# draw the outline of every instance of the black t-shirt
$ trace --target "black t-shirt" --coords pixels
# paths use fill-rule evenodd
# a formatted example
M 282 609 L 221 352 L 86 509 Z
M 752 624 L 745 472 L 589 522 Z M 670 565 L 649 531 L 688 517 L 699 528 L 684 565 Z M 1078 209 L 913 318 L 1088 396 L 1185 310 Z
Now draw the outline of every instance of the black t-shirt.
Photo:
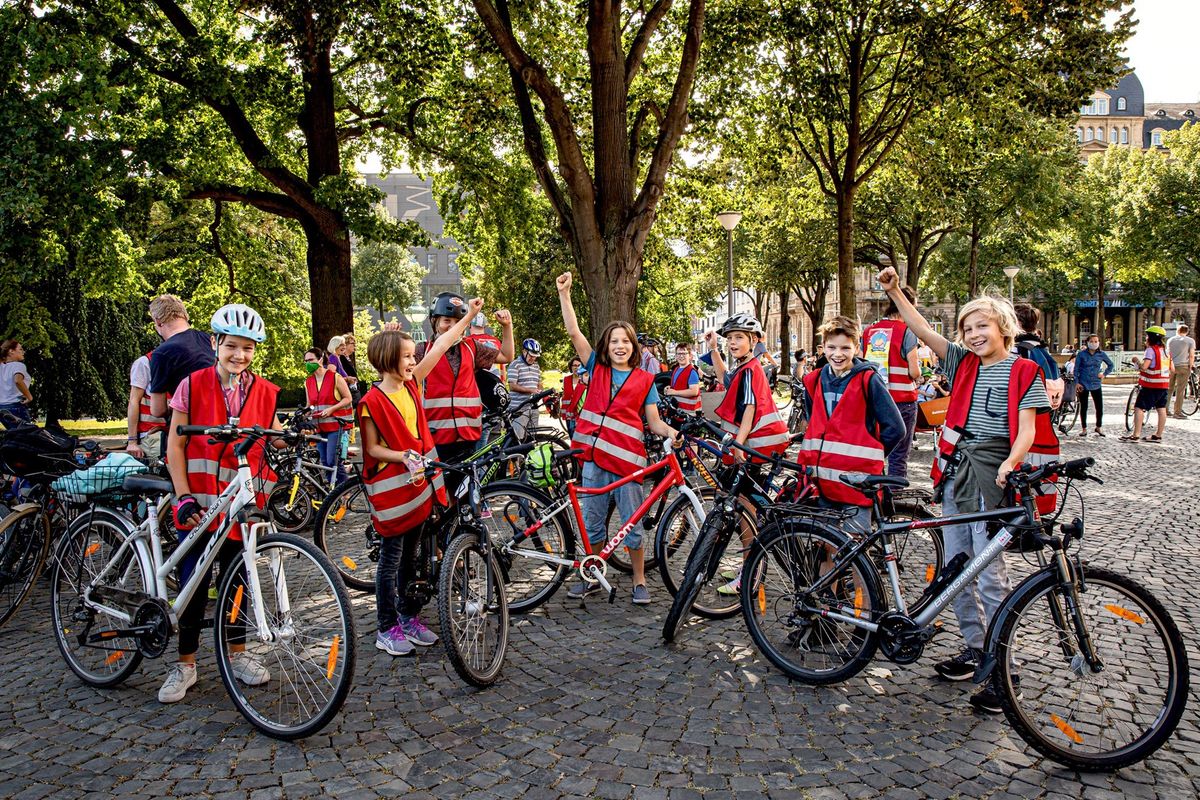
M 176 334 L 160 344 L 152 353 L 150 361 L 150 382 L 148 390 L 151 393 L 174 393 L 180 382 L 194 371 L 214 365 L 216 360 L 210 335 L 191 328 Z

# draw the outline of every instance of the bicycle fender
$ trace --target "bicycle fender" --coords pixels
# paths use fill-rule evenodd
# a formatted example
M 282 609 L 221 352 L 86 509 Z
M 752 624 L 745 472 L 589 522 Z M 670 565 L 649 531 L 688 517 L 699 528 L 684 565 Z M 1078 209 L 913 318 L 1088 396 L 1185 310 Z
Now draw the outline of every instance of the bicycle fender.
M 996 665 L 999 634 L 1002 622 L 1014 606 L 1027 595 L 1041 588 L 1040 584 L 1048 578 L 1054 580 L 1054 567 L 1051 565 L 1032 574 L 1019 583 L 1004 599 L 990 622 L 985 637 L 984 654 L 973 678 L 973 683 L 982 684 L 988 680 Z
M 9 507 L 9 514 L 17 513 L 32 509 L 38 509 L 42 508 L 42 504 L 35 502 L 25 502 Z

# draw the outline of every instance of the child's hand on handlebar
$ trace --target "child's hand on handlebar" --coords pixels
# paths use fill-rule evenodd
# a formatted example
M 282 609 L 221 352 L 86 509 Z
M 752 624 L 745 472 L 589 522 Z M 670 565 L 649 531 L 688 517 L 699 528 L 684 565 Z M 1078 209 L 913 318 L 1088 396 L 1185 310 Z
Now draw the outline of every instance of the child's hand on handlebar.
M 1006 487 L 1009 475 L 1014 469 L 1016 465 L 1010 461 L 1006 460 L 1000 466 L 996 480 L 996 485 L 1002 488 Z

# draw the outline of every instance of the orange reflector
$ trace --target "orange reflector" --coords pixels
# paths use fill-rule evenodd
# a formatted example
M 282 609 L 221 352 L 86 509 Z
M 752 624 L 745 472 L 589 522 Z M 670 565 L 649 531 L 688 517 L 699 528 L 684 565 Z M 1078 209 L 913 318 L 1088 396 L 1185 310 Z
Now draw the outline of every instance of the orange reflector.
M 353 571 L 357 569 L 357 565 L 355 561 L 347 556 L 342 557 L 342 563 L 349 569 Z
M 1061 732 L 1070 739 L 1077 744 L 1083 744 L 1083 738 L 1067 722 L 1051 712 L 1050 716 L 1052 721 Z
M 861 587 L 860 588 L 856 588 L 854 597 L 855 617 L 858 618 L 862 616 L 863 606 L 863 593 Z
M 103 631 L 98 634 L 99 638 L 104 639 L 108 639 L 115 638 L 118 634 L 118 632 L 114 630 L 106 630 L 108 631 Z
M 340 643 L 340 635 L 334 635 L 327 660 L 327 680 L 332 680 L 333 675 L 337 661 Z
M 766 603 L 765 584 L 760 584 L 758 590 L 758 596 L 757 596 L 760 613 L 765 615 Z
M 934 565 L 928 564 L 926 568 L 925 575 L 925 581 L 927 585 L 932 582 L 935 576 L 935 572 Z
M 240 607 L 243 597 L 244 585 L 238 585 L 233 604 L 228 616 L 230 624 L 235 624 L 240 613 Z
M 331 515 L 332 519 L 336 522 L 341 521 L 345 515 L 347 510 L 345 505 L 342 505 L 338 510 Z
M 89 557 L 95 554 L 99 550 L 101 546 L 101 542 L 94 542 L 86 548 L 85 552 L 85 556 Z
M 543 539 L 542 541 L 543 545 L 543 548 L 547 554 L 553 555 L 553 550 L 550 544 L 547 540 Z
M 111 665 L 119 660 L 123 657 L 124 653 L 123 651 L 115 651 L 105 658 L 105 665 Z
M 1112 604 L 1106 604 L 1105 609 L 1117 616 L 1140 625 L 1145 624 L 1145 619 L 1136 613 L 1122 607 Z
M 510 523 L 515 523 L 518 521 L 518 517 L 515 513 L 505 514 L 506 521 Z

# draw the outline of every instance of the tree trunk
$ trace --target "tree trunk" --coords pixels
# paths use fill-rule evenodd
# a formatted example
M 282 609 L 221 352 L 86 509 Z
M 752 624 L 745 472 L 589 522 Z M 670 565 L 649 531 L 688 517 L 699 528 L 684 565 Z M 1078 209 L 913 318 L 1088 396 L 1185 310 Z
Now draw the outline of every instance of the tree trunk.
M 790 330 L 790 315 L 788 305 L 790 290 L 785 288 L 779 292 L 780 314 L 780 373 L 785 375 L 790 374 L 790 359 L 791 353 Z
M 853 209 L 855 190 L 852 183 L 845 183 L 837 191 L 837 238 L 838 262 L 839 313 L 851 318 L 856 318 L 855 263 L 853 238 Z
M 978 260 L 980 237 L 980 229 L 978 221 L 976 219 L 972 224 L 970 236 L 969 261 L 969 273 L 968 296 L 972 298 L 978 295 Z
M 324 347 L 332 337 L 353 330 L 353 308 L 350 298 L 352 293 L 351 278 L 351 255 L 349 235 L 344 225 L 339 229 L 336 225 L 320 225 L 312 221 L 301 221 L 307 244 L 306 256 L 311 294 L 312 332 L 315 345 Z
M 1104 302 L 1106 285 L 1104 259 L 1100 257 L 1097 263 L 1097 282 L 1096 309 L 1094 317 L 1094 329 L 1100 337 L 1101 347 L 1105 348 L 1107 339 L 1104 323 Z

